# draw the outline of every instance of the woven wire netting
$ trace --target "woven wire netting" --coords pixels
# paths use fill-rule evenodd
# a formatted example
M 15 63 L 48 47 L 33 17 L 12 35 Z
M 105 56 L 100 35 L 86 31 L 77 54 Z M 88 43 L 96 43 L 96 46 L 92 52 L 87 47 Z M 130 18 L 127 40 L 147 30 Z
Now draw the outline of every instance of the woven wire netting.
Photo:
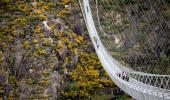
M 113 57 L 117 60 L 122 64 L 137 71 L 155 74 L 159 74 L 168 75 L 170 74 L 170 0 L 90 0 L 90 5 L 92 12 L 94 21 L 100 37 L 104 45 Z

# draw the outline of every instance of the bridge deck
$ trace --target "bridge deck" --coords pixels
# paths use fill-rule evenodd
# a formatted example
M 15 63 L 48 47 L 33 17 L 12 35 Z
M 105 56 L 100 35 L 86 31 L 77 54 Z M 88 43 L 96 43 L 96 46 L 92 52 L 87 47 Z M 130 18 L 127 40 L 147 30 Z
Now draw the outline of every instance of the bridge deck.
M 136 99 L 143 100 L 170 100 L 170 91 L 168 90 L 157 87 L 152 86 L 141 82 L 134 79 L 135 78 L 129 77 L 129 81 L 124 80 L 120 77 L 117 76 L 117 73 L 124 71 L 122 70 L 127 70 L 127 72 L 135 73 L 136 74 L 138 73 L 142 75 L 149 75 L 151 74 L 136 72 L 132 70 L 122 67 L 123 66 L 116 61 L 116 60 L 111 57 L 106 49 L 103 45 L 98 35 L 98 33 L 94 24 L 93 18 L 92 16 L 90 7 L 89 2 L 88 0 L 79 0 L 84 17 L 89 34 L 95 48 L 97 54 L 104 68 L 108 74 L 115 83 L 118 86 L 123 90 L 134 98 Z M 97 38 L 98 43 L 96 44 L 94 37 Z M 99 45 L 99 47 L 96 46 Z

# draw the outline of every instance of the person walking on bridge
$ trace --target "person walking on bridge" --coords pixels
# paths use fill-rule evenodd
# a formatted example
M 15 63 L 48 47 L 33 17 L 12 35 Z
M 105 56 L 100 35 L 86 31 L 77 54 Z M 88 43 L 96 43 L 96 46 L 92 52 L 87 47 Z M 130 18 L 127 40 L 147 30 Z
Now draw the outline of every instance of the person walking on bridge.
M 93 37 L 95 42 L 97 46 L 98 49 L 99 47 L 98 41 L 96 37 Z

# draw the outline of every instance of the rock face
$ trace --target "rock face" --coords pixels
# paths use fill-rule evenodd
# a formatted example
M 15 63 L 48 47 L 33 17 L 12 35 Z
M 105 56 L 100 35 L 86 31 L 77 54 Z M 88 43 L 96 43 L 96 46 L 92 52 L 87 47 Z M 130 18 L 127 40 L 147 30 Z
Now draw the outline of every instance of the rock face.
M 45 91 L 44 94 L 52 94 L 52 97 L 49 99 L 53 100 L 57 100 L 55 99 L 59 97 L 58 96 L 60 88 L 62 88 L 61 82 L 63 85 L 64 83 L 62 81 L 62 76 L 60 74 L 59 75 L 57 71 L 53 71 L 55 72 L 51 73 L 50 78 L 52 83 L 50 85 Z
M 74 67 L 77 63 L 79 59 L 78 55 L 75 51 L 83 40 L 79 37 L 83 34 L 76 34 L 72 31 L 72 27 L 69 25 L 71 9 L 70 1 L 68 0 L 64 1 L 54 0 L 46 1 L 37 1 L 33 2 L 21 1 L 15 1 L 7 2 L 0 4 L 2 7 L 0 12 L 3 18 L 3 22 L 0 22 L 0 25 L 2 25 L 2 29 L 0 29 L 1 34 L 0 35 L 0 98 L 9 99 L 13 98 L 19 100 L 40 99 L 44 99 L 57 100 L 59 97 L 61 88 L 64 87 L 66 75 L 68 74 L 67 70 L 68 66 Z M 6 9 L 8 3 L 10 9 Z M 15 14 L 10 15 L 12 11 Z

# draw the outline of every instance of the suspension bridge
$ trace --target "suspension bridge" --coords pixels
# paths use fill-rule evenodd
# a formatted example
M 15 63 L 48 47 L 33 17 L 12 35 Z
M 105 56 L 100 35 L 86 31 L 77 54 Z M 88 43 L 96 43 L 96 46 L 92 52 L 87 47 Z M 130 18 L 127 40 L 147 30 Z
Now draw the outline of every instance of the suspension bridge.
M 134 98 L 140 100 L 170 100 L 170 76 L 168 71 L 170 66 L 168 59 L 169 55 L 169 43 L 168 39 L 169 25 L 169 17 L 165 16 L 162 10 L 163 8 L 166 9 L 168 5 L 166 0 L 156 0 L 153 2 L 150 0 L 79 0 L 79 2 L 88 31 L 99 59 L 107 73 L 114 82 L 119 87 L 128 94 Z

